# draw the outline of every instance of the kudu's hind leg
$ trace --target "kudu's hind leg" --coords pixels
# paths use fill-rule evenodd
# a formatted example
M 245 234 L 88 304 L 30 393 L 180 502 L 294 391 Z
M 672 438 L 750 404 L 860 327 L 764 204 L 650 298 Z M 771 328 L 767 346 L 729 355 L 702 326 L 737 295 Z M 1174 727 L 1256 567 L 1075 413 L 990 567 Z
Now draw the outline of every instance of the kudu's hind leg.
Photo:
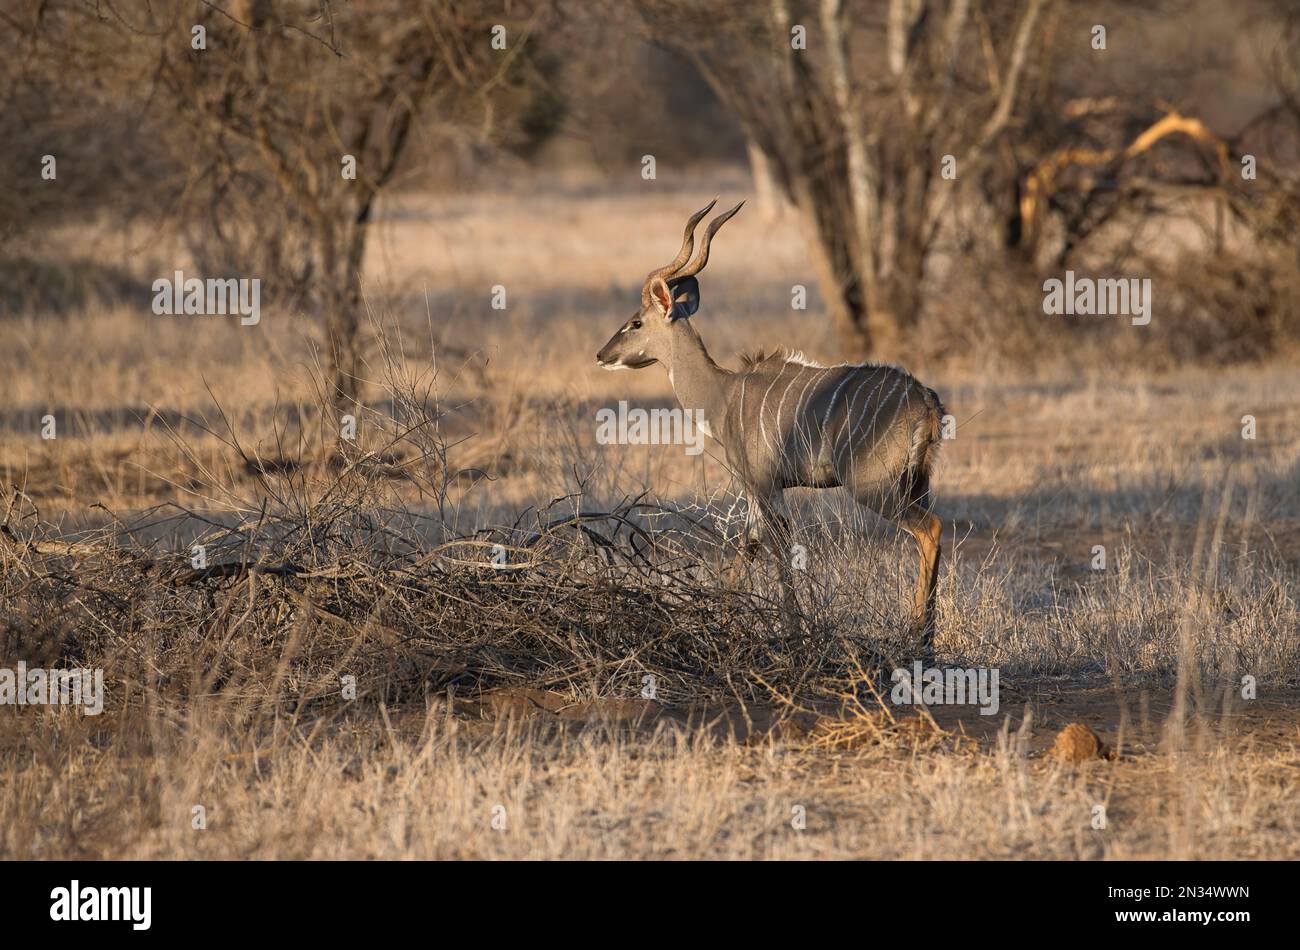
M 925 495 L 915 496 L 892 508 L 881 497 L 869 494 L 859 494 L 856 499 L 863 507 L 876 511 L 910 534 L 916 543 L 919 557 L 917 582 L 912 607 L 912 632 L 920 637 L 922 653 L 927 656 L 932 655 L 936 621 L 937 582 L 941 550 L 942 522 L 929 510 Z
M 938 572 L 941 553 L 942 522 L 930 512 L 919 510 L 902 523 L 902 527 L 912 535 L 918 547 L 919 556 L 918 577 L 913 609 L 914 623 L 920 635 L 923 648 L 927 653 L 932 651 L 934 638 Z

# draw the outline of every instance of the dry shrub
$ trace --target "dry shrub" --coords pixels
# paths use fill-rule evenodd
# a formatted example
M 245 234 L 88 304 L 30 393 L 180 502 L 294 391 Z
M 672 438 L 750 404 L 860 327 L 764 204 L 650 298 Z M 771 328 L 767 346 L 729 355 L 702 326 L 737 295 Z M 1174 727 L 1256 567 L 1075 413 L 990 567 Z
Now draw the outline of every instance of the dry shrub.
M 178 699 L 225 691 L 261 709 L 339 703 L 342 676 L 356 677 L 358 699 L 420 703 L 428 694 L 509 685 L 587 695 L 637 696 L 652 675 L 661 702 L 755 697 L 806 690 L 866 650 L 859 639 L 830 636 L 822 619 L 793 617 L 763 583 L 720 584 L 727 542 L 708 520 L 637 498 L 595 510 L 581 494 L 559 498 L 509 525 L 463 534 L 456 531 L 448 494 L 462 473 L 450 468 L 432 379 L 394 379 L 384 413 L 369 411 L 360 428 L 370 436 L 336 447 L 319 413 L 320 444 L 310 452 L 305 442 L 314 420 L 299 417 L 295 438 L 280 436 L 274 458 L 246 451 L 233 429 L 221 435 L 256 483 L 256 499 L 243 498 L 247 479 L 224 484 L 196 457 L 191 461 L 207 481 L 197 493 L 210 501 L 203 510 L 164 505 L 64 542 L 23 491 L 12 492 L 0 531 L 0 655 L 49 666 L 103 667 L 114 698 L 154 691 Z M 202 545 L 206 563 L 192 563 L 194 547 Z
M 64 315 L 93 306 L 110 305 L 125 299 L 149 299 L 149 284 L 118 268 L 82 258 L 56 263 L 23 255 L 0 255 L 0 317 L 20 316 L 28 314 Z
M 1151 321 L 1157 338 L 1148 344 L 1174 363 L 1191 362 L 1227 363 L 1254 360 L 1295 353 L 1300 343 L 1300 262 L 1291 250 L 1288 256 L 1261 248 L 1238 253 L 1221 252 L 1182 256 L 1165 276 L 1174 289 L 1165 319 Z
M 813 748 L 828 751 L 854 751 L 871 750 L 884 753 L 898 749 L 911 752 L 929 751 L 952 746 L 961 739 L 940 728 L 931 716 L 920 714 L 896 719 L 883 707 L 878 710 L 861 709 L 843 716 L 826 716 L 818 720 L 809 734 L 809 745 Z
M 1293 357 L 1300 353 L 1300 263 L 1293 250 L 1279 251 L 1260 246 L 1240 252 L 1219 251 L 1187 252 L 1170 262 L 1132 258 L 1118 268 L 1106 262 L 1072 264 L 1078 275 L 1151 278 L 1151 323 L 1135 327 L 1126 316 L 1048 316 L 1043 311 L 1043 280 L 1061 276 L 1060 272 L 1042 273 L 1002 256 L 975 256 L 969 261 L 957 261 L 924 320 L 924 358 L 948 367 L 1059 373 L 1064 358 L 1074 369 L 1132 367 L 1162 371 L 1190 365 L 1219 365 Z
M 989 360 L 995 366 L 1033 369 L 1042 365 L 1047 354 L 1057 354 L 1064 328 L 1060 319 L 1047 317 L 1042 310 L 1041 282 L 1028 268 L 1014 265 L 1002 256 L 995 261 L 978 257 L 956 262 L 924 318 L 919 337 L 928 349 L 922 356 L 943 366 L 965 369 L 989 368 Z
M 109 676 L 184 695 L 196 689 L 195 670 L 202 671 L 205 689 L 227 686 L 270 702 L 323 700 L 338 695 L 341 675 L 355 675 L 360 695 L 395 703 L 452 687 L 477 689 L 502 684 L 636 696 L 646 675 L 654 675 L 664 695 L 755 694 L 755 674 L 772 683 L 797 683 L 833 646 L 817 650 L 806 633 L 787 631 L 777 606 L 760 595 L 709 584 L 707 566 L 685 554 L 660 554 L 675 544 L 671 537 L 653 536 L 633 520 L 647 505 L 626 505 L 613 512 L 553 518 L 532 533 L 504 531 L 423 546 L 416 537 L 393 537 L 393 521 L 382 522 L 376 512 L 338 507 L 328 517 L 315 505 L 300 521 L 286 514 L 262 516 L 247 542 L 232 548 L 222 527 L 195 541 L 210 546 L 211 567 L 192 568 L 188 558 L 130 544 L 130 524 L 69 545 L 38 540 L 35 530 L 6 526 L 0 614 L 5 631 L 0 653 L 52 665 L 103 666 Z M 493 552 L 507 552 L 503 567 L 492 565 Z
M 877 754 L 885 754 L 898 750 L 911 753 L 944 749 L 956 751 L 970 746 L 966 740 L 941 728 L 923 705 L 913 715 L 897 716 L 889 706 L 872 672 L 857 666 L 854 670 L 855 676 L 850 689 L 838 691 L 835 695 L 839 708 L 835 714 L 819 716 L 808 733 L 807 742 L 812 749 L 833 752 L 864 751 Z

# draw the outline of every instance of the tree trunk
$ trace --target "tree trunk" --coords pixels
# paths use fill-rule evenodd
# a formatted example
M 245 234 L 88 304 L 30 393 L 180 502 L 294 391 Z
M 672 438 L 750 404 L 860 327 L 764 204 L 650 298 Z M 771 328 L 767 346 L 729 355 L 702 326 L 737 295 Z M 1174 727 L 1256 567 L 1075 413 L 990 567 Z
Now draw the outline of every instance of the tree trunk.
M 868 308 L 867 322 L 875 356 L 885 359 L 901 359 L 918 346 L 914 331 L 922 298 L 920 281 L 907 274 L 896 272 L 887 277 L 876 281 Z
M 761 219 L 766 225 L 776 221 L 781 211 L 782 195 L 775 183 L 772 169 L 766 154 L 758 144 L 751 139 L 747 144 L 747 153 L 755 195 L 755 203 Z
M 359 293 L 355 276 L 350 273 L 348 262 L 353 258 L 352 247 L 339 247 L 336 227 L 332 221 L 323 221 L 318 224 L 319 244 L 323 287 L 320 303 L 326 335 L 326 349 L 329 396 L 335 415 L 334 423 L 338 426 L 343 415 L 355 415 L 359 398 L 360 355 L 359 348 Z
M 360 349 L 360 331 L 359 308 L 350 294 L 345 291 L 341 294 L 336 294 L 326 313 L 329 359 L 329 371 L 333 404 L 338 417 L 347 414 L 355 415 L 360 399 L 360 381 L 362 365 Z
M 800 182 L 794 201 L 803 233 L 832 322 L 839 338 L 843 356 L 850 360 L 865 359 L 872 355 L 873 341 L 867 318 L 867 304 L 863 276 L 858 270 L 859 257 L 851 246 L 849 236 L 840 219 L 843 206 L 837 208 L 825 198 L 819 201 L 814 197 L 815 191 L 807 182 Z
M 793 195 L 803 233 L 845 359 L 901 359 L 919 346 L 915 334 L 924 299 L 924 270 L 927 242 L 918 217 L 910 214 L 898 221 L 893 239 L 886 245 L 878 231 L 870 234 L 875 245 L 868 254 L 857 250 L 846 203 L 835 199 L 838 190 L 819 188 L 816 182 L 799 182 Z M 871 259 L 880 261 L 880 273 L 863 272 Z M 892 211 L 886 217 L 894 220 Z
M 361 398 L 364 351 L 361 321 L 363 300 L 360 283 L 373 197 L 370 193 L 348 220 L 343 240 L 336 240 L 337 230 L 332 226 L 323 227 L 321 253 L 324 272 L 331 277 L 324 308 L 332 402 L 337 416 L 348 414 L 356 415 Z
M 915 212 L 922 203 L 916 202 L 911 208 L 905 207 L 892 210 L 890 216 L 894 222 L 892 238 L 888 245 L 876 248 L 875 257 L 880 263 L 880 272 L 873 275 L 868 285 L 866 317 L 875 354 L 884 359 L 906 359 L 918 349 L 917 329 L 924 301 L 924 271 L 928 248 L 923 217 Z

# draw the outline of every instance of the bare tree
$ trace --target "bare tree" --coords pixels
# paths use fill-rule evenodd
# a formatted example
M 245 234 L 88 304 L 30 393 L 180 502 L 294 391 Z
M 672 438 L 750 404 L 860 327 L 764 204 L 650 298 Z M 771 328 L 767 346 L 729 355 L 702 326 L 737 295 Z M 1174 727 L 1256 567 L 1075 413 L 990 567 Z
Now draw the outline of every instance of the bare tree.
M 505 18 L 500 3 L 421 3 L 375 0 L 362 7 L 342 0 L 227 0 L 199 3 L 159 0 L 142 7 L 103 4 L 88 0 L 51 0 L 34 4 L 14 21 L 30 34 L 30 47 L 57 72 L 89 53 L 100 98 L 126 98 L 148 114 L 177 181 L 155 183 L 168 215 L 184 229 L 201 266 L 261 276 L 273 297 L 306 306 L 323 320 L 335 406 L 344 407 L 358 399 L 363 359 L 361 270 L 379 197 L 413 161 L 407 150 L 417 123 L 491 125 L 493 94 L 502 89 L 525 44 L 537 4 L 514 2 Z
M 1001 136 L 1013 125 L 1033 51 L 1040 44 L 1050 0 L 890 0 L 886 3 L 845 3 L 840 0 L 769 0 L 736 8 L 719 18 L 704 0 L 634 0 L 652 36 L 694 58 L 716 91 L 734 110 L 750 139 L 763 150 L 780 188 L 799 211 L 830 310 L 848 352 L 892 355 L 902 351 L 923 305 L 925 265 L 957 178 L 973 177 L 989 161 Z
M 1285 1 L 1257 3 L 1231 16 L 1246 27 L 1262 59 L 1258 85 L 1246 96 L 1228 93 L 1220 101 L 1217 123 L 1197 114 L 1215 104 L 1193 91 L 1208 79 L 1241 75 L 1242 66 L 1231 50 L 1193 38 L 1191 49 L 1200 55 L 1182 55 L 1170 36 L 1186 32 L 1185 18 L 1221 12 L 1214 5 L 1188 0 L 1151 0 L 1140 6 L 1070 8 L 1041 52 L 1053 63 L 1050 81 L 1040 84 L 1010 145 L 1002 150 L 1002 168 L 985 183 L 985 200 L 1005 217 L 1005 247 L 1030 263 L 1059 270 L 1090 251 L 1114 255 L 1126 230 L 1133 236 L 1171 216 L 1202 226 L 1213 249 L 1221 251 L 1229 220 L 1255 227 L 1260 208 L 1277 210 L 1279 196 L 1285 196 L 1295 122 L 1287 115 L 1288 76 L 1294 76 L 1296 18 Z M 1097 71 L 1093 56 L 1078 41 L 1094 21 L 1124 25 L 1115 33 L 1127 49 L 1162 49 L 1169 57 L 1157 71 L 1144 59 L 1126 54 Z

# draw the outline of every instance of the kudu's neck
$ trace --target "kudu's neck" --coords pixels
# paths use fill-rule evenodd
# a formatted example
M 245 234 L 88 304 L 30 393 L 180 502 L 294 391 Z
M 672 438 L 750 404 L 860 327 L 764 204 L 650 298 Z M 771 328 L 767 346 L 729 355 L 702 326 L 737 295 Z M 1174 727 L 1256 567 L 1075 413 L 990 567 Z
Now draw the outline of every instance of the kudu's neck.
M 725 415 L 727 392 L 726 382 L 731 373 L 715 363 L 708 353 L 702 340 L 688 320 L 682 319 L 674 328 L 670 358 L 667 365 L 671 385 L 682 408 L 690 411 L 701 410 L 707 423 L 714 426 L 719 425 Z

